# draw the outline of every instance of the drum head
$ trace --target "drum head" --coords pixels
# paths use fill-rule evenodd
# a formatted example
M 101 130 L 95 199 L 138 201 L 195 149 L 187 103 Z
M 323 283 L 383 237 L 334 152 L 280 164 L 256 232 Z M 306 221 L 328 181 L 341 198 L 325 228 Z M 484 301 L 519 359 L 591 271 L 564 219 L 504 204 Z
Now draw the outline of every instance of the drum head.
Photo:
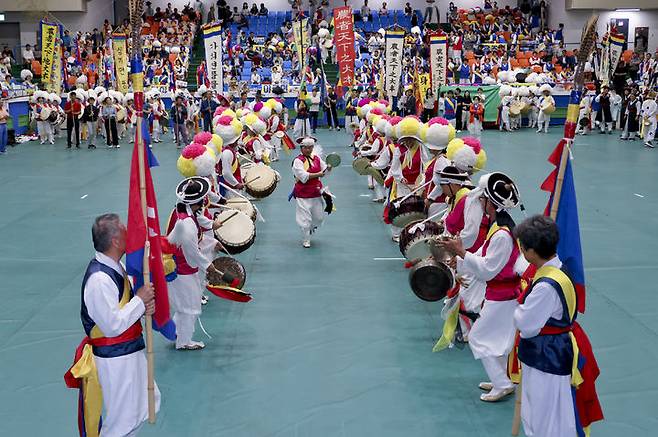
M 370 163 L 368 159 L 364 157 L 360 157 L 360 158 L 355 159 L 352 164 L 353 168 L 358 174 L 363 175 L 368 175 L 367 170 L 370 165 Z
M 246 250 L 253 244 L 255 237 L 255 226 L 251 218 L 241 211 L 231 210 L 227 210 L 220 213 L 217 217 L 222 223 L 222 226 L 215 230 L 215 237 L 223 245 L 229 254 L 235 254 L 240 253 Z
M 341 156 L 336 153 L 329 153 L 324 161 L 330 166 L 334 168 L 339 166 L 341 163 Z
M 212 263 L 216 269 L 222 272 L 228 273 L 238 280 L 237 286 L 234 288 L 242 289 L 246 281 L 246 271 L 243 265 L 235 259 L 231 257 L 222 256 L 215 259 Z M 209 272 L 207 275 L 209 285 L 222 287 L 232 285 L 222 280 L 222 275 L 215 272 Z
M 278 179 L 276 172 L 268 166 L 260 164 L 249 167 L 245 173 L 243 180 L 246 180 L 246 191 L 251 195 L 258 198 L 268 197 L 275 190 Z
M 227 200 L 225 206 L 242 212 L 251 217 L 254 222 L 257 216 L 256 210 L 253 205 L 249 200 L 239 197 L 235 197 Z
M 432 260 L 426 260 L 421 262 L 412 268 L 409 278 L 410 285 L 415 295 L 422 300 L 432 302 L 438 301 L 444 298 L 449 290 L 454 287 L 454 277 L 451 270 L 445 264 L 436 262 Z

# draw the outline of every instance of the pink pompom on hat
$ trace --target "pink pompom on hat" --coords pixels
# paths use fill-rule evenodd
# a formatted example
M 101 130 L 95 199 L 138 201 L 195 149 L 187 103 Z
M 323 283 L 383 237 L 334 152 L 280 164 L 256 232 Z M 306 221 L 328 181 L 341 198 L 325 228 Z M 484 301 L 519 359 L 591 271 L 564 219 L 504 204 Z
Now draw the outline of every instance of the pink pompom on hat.
M 203 145 L 195 142 L 188 145 L 182 150 L 181 154 L 184 158 L 189 159 L 193 159 L 201 155 L 206 152 L 206 147 Z
M 198 144 L 205 145 L 212 139 L 212 133 L 204 131 L 196 134 L 193 139 L 193 142 Z

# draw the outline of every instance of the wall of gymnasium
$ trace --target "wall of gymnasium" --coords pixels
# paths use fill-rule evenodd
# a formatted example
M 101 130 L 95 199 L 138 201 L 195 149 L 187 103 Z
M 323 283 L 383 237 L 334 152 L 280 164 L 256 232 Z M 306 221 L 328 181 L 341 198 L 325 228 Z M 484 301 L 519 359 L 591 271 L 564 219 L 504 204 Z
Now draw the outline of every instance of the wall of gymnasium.
M 642 10 L 638 12 L 599 11 L 598 29 L 599 35 L 603 35 L 606 30 L 606 25 L 613 19 L 627 18 L 629 20 L 628 31 L 628 48 L 633 50 L 634 44 L 635 27 L 649 27 L 649 34 L 648 49 L 652 54 L 658 47 L 658 10 Z M 557 28 L 559 23 L 564 23 L 565 27 L 565 40 L 570 48 L 577 47 L 579 42 L 583 24 L 591 16 L 592 10 L 565 10 L 565 0 L 550 0 L 549 19 L 549 26 L 552 28 Z

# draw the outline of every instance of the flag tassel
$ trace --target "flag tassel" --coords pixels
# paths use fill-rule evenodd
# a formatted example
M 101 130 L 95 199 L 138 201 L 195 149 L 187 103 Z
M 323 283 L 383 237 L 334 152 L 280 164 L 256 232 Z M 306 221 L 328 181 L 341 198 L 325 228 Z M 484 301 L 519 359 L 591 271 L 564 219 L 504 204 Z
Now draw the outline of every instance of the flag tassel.
M 550 214 L 551 219 L 556 220 L 557 216 L 558 210 L 564 178 L 566 167 L 567 161 L 569 158 L 569 142 L 563 140 L 564 142 L 561 153 L 560 163 L 557 174 L 553 197 L 551 205 Z

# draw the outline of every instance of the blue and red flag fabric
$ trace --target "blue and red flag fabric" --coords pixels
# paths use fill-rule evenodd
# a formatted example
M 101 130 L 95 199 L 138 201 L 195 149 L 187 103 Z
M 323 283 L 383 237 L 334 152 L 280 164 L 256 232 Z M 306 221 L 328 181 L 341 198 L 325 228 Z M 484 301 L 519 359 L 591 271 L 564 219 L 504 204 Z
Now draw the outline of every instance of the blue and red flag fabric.
M 573 174 L 569 154 L 565 154 L 566 163 L 557 212 L 555 220 L 559 229 L 560 237 L 558 247 L 558 255 L 569 273 L 575 285 L 579 312 L 584 313 L 585 309 L 585 279 L 580 236 L 577 203 Z M 547 160 L 556 167 L 542 184 L 541 189 L 550 193 L 548 204 L 544 214 L 549 217 L 555 196 L 557 176 L 563 154 L 563 148 L 567 146 L 567 139 L 562 139 Z
M 150 255 L 149 262 L 151 281 L 154 287 L 156 308 L 153 317 L 153 329 L 157 330 L 168 339 L 173 341 L 176 337 L 175 325 L 170 316 L 168 293 L 162 257 L 160 229 L 157 204 L 150 169 L 158 164 L 149 147 L 148 129 L 143 125 L 142 130 L 144 138 L 136 139 L 132 159 L 130 179 L 126 251 L 126 259 L 127 273 L 134 277 L 134 285 L 136 290 L 143 285 L 143 260 L 146 240 L 150 241 Z M 147 217 L 147 223 L 144 222 L 140 193 L 139 154 L 138 146 L 144 148 L 144 156 L 147 161 L 144 166 L 146 191 Z

